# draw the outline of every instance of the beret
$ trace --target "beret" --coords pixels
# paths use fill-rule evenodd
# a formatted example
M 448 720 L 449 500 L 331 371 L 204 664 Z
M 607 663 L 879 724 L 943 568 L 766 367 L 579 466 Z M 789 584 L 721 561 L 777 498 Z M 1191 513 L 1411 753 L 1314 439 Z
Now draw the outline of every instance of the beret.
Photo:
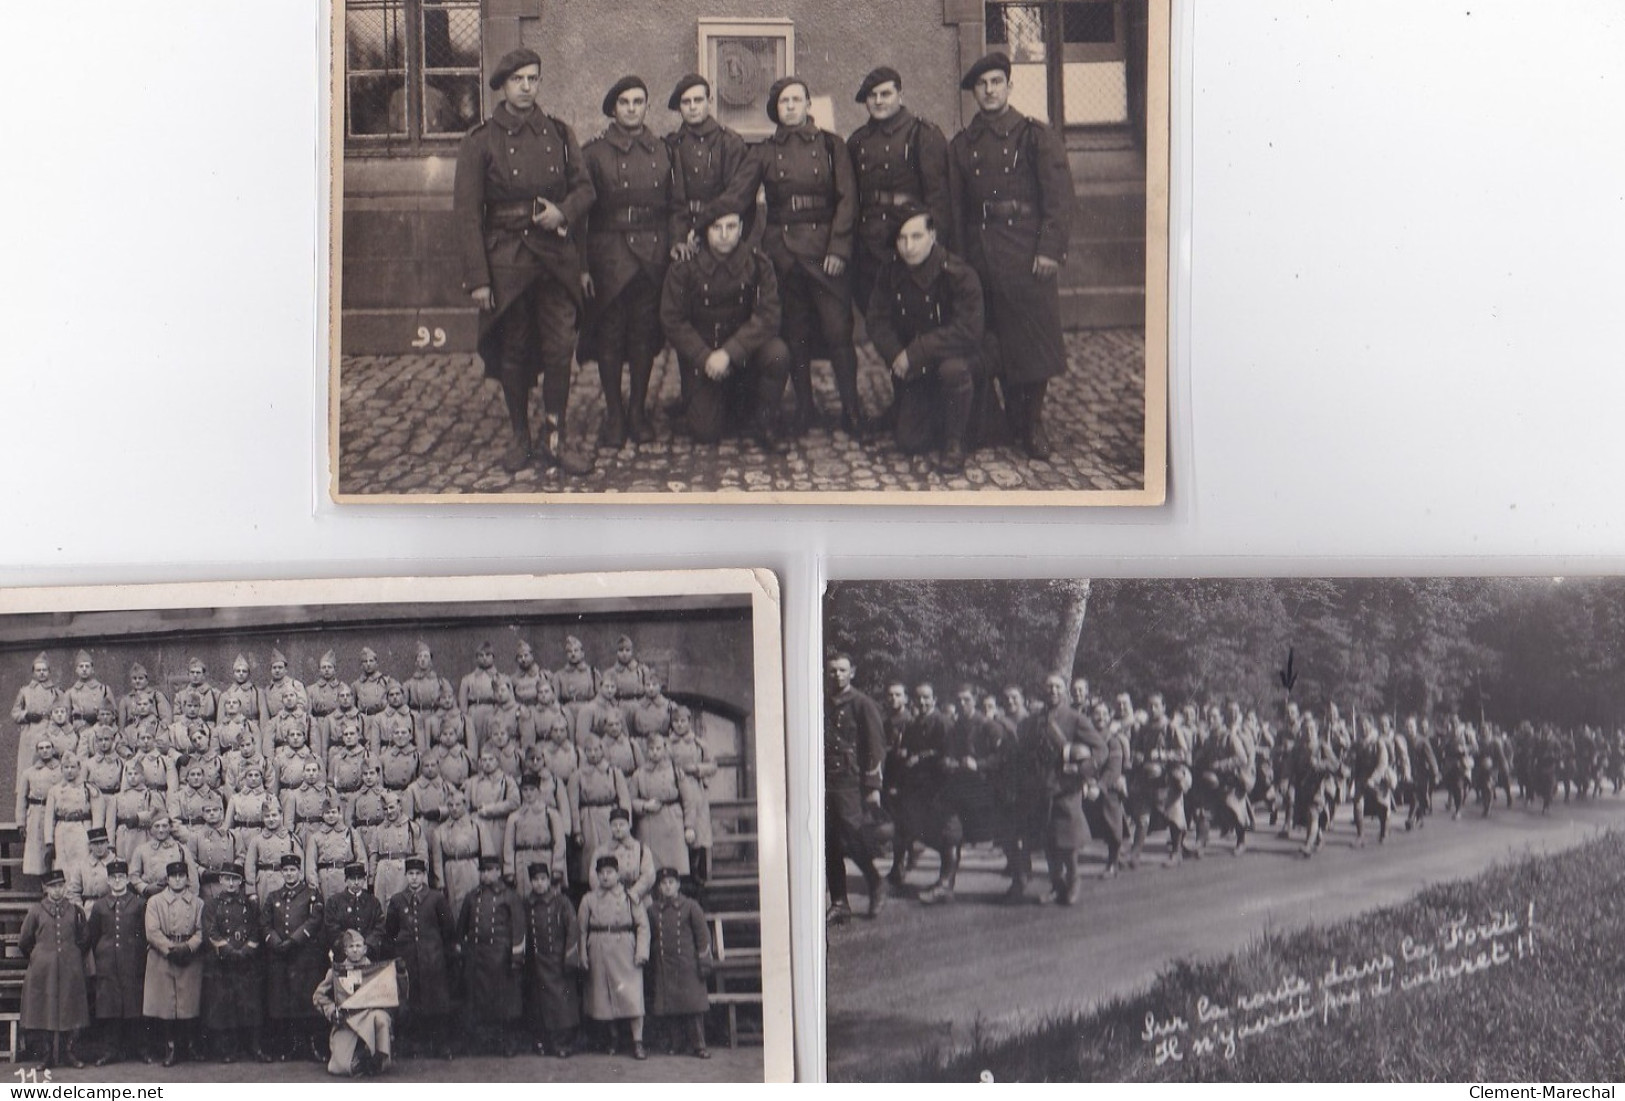
M 876 86 L 888 82 L 894 82 L 900 91 L 902 87 L 902 80 L 900 75 L 895 69 L 888 66 L 881 66 L 871 71 L 863 80 L 855 97 L 855 101 L 863 104 Z
M 490 88 L 494 90 L 500 89 L 509 77 L 521 68 L 533 64 L 541 67 L 541 58 L 536 52 L 527 48 L 519 48 L 504 54 L 493 71 L 489 81 Z
M 931 210 L 923 204 L 918 202 L 910 202 L 895 208 L 890 212 L 896 219 L 892 234 L 894 239 L 904 226 L 915 217 L 932 214 Z
M 619 97 L 628 90 L 637 89 L 644 91 L 647 96 L 647 86 L 641 77 L 634 75 L 627 75 L 616 81 L 605 95 L 601 105 L 601 112 L 608 117 L 614 117 L 616 104 Z
M 709 95 L 711 85 L 706 78 L 696 73 L 690 73 L 681 78 L 674 87 L 667 104 L 669 110 L 680 110 L 680 101 L 685 92 L 696 86 L 703 86 Z
M 1008 56 L 1002 52 L 995 51 L 984 56 L 974 63 L 966 73 L 960 83 L 962 90 L 972 90 L 980 76 L 995 69 L 1003 72 L 1008 77 L 1011 72 L 1011 62 Z
M 704 204 L 694 216 L 693 220 L 696 233 L 703 235 L 712 224 L 723 217 L 729 215 L 745 216 L 743 212 L 733 208 L 731 204 L 725 203 L 719 200 Z
M 810 89 L 805 80 L 795 76 L 787 76 L 777 79 L 769 88 L 766 105 L 766 112 L 769 119 L 776 124 L 780 123 L 778 108 L 778 101 L 783 92 L 789 87 L 799 84 L 810 99 Z

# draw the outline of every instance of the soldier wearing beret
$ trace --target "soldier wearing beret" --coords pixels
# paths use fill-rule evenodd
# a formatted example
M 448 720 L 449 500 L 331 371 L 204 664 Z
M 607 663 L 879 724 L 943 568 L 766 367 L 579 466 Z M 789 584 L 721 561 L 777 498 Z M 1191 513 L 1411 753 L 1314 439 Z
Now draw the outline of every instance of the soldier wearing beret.
M 671 149 L 682 184 L 691 221 L 690 247 L 696 252 L 704 248 L 704 224 L 717 216 L 711 205 L 732 189 L 738 176 L 745 170 L 749 152 L 746 142 L 737 132 L 719 122 L 712 113 L 712 90 L 707 78 L 690 72 L 677 82 L 667 102 L 668 110 L 680 113 L 681 125 L 664 138 Z M 755 210 L 754 194 L 745 208 L 739 211 L 743 221 L 742 239 L 749 241 Z M 683 386 L 680 407 L 686 410 L 692 365 L 679 361 Z
M 882 268 L 869 297 L 866 321 L 877 351 L 891 371 L 897 396 L 896 442 L 905 453 L 916 454 L 941 446 L 937 467 L 944 475 L 958 475 L 964 471 L 967 435 L 981 362 L 983 331 L 983 290 L 975 270 L 940 244 L 935 214 L 921 206 L 902 207 L 896 228 L 895 257 Z
M 385 942 L 390 954 L 404 963 L 410 979 L 407 999 L 401 1010 L 402 1045 L 421 1045 L 425 1055 L 431 1048 L 443 1058 L 451 1058 L 446 1018 L 451 1011 L 448 965 L 457 944 L 457 931 L 445 892 L 428 888 L 428 863 L 416 855 L 405 860 L 405 887 L 391 898 L 386 909 L 384 925 Z
M 1032 459 L 1048 460 L 1051 450 L 1042 417 L 1048 381 L 1065 373 L 1066 362 L 1060 318 L 1058 272 L 1065 259 L 1075 194 L 1064 148 L 1054 130 L 1010 107 L 1010 59 L 997 51 L 974 63 L 960 84 L 974 95 L 979 112 L 950 144 L 950 191 L 955 239 L 981 278 L 987 305 L 987 323 L 999 342 L 999 376 L 1013 433 Z
M 755 438 L 765 452 L 776 455 L 786 450 L 778 429 L 778 414 L 790 365 L 790 352 L 778 335 L 781 315 L 777 281 L 772 263 L 765 254 L 743 246 L 743 221 L 740 213 L 710 206 L 698 217 L 698 229 L 704 244 L 692 258 L 674 263 L 666 276 L 659 317 L 688 382 L 687 424 L 696 441 L 715 444 L 725 432 L 730 412 L 751 413 Z
M 842 427 L 849 435 L 866 436 L 869 430 L 857 387 L 857 362 L 854 346 L 850 271 L 857 206 L 856 182 L 846 144 L 820 129 L 809 115 L 810 92 L 804 80 L 785 76 L 769 88 L 766 112 L 777 127 L 773 136 L 754 147 L 748 166 L 725 201 L 727 209 L 744 210 L 761 185 L 767 198 L 767 224 L 761 245 L 775 266 L 783 312 L 782 334 L 791 356 L 796 405 L 795 434 L 802 435 L 816 419 L 810 367 L 815 345 L 821 343 L 831 362 L 842 407 Z
M 854 667 L 849 656 L 835 653 L 826 662 L 825 730 L 826 806 L 826 886 L 832 899 L 827 919 L 832 925 L 849 922 L 852 915 L 847 895 L 845 861 L 850 857 L 858 866 L 870 891 L 869 916 L 878 915 L 884 905 L 885 889 L 863 830 L 865 807 L 879 808 L 885 745 L 881 713 L 874 701 L 852 686 Z
M 659 297 L 669 259 L 688 255 L 689 218 L 682 178 L 677 173 L 672 149 L 646 127 L 647 87 L 640 77 L 626 75 L 609 88 L 600 107 L 611 123 L 582 149 L 585 166 L 597 198 L 590 215 L 587 248 L 588 271 L 581 284 L 593 305 L 591 332 L 586 342 L 597 359 L 607 412 L 599 437 L 600 446 L 618 450 L 629 438 L 636 443 L 650 443 L 655 436 L 648 419 L 647 400 L 654 358 L 660 348 Z M 621 388 L 624 363 L 630 375 L 630 393 L 624 403 Z
M 558 464 L 569 474 L 586 474 L 591 464 L 570 451 L 565 434 L 565 412 L 581 302 L 581 266 L 575 235 L 595 196 L 571 127 L 540 110 L 535 103 L 541 74 L 540 56 L 526 48 L 506 53 L 492 73 L 490 86 L 504 97 L 487 120 L 467 133 L 459 150 L 454 189 L 454 211 L 465 289 L 480 308 L 479 350 L 487 375 L 501 382 L 514 438 L 501 460 L 506 470 L 518 471 L 534 460 L 546 470 Z M 539 447 L 533 445 L 529 420 L 529 396 L 538 378 L 543 380 L 544 425 Z

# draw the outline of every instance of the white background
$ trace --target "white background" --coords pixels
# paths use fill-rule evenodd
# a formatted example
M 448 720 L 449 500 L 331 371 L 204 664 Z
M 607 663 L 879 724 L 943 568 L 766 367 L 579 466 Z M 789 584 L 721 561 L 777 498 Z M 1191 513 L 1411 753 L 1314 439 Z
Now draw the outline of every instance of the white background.
M 799 980 L 818 974 L 819 859 L 814 846 L 814 610 L 821 575 L 1269 572 L 1595 572 L 1625 569 L 1622 307 L 1625 285 L 1625 11 L 1613 0 L 1238 0 L 1176 3 L 1171 505 L 1154 511 L 968 510 L 337 508 L 325 503 L 324 175 L 324 48 L 318 0 L 77 0 L 7 5 L 0 83 L 0 324 L 0 583 L 20 584 L 705 565 L 769 565 L 785 584 Z M 814 1024 L 817 990 L 801 984 L 802 1025 Z

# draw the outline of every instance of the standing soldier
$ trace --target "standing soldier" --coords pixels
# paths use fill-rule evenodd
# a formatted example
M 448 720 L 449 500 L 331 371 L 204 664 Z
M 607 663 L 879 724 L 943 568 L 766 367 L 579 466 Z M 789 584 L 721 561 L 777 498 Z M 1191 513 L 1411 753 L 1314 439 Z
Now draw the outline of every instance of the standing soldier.
M 164 890 L 169 867 L 178 862 L 187 868 L 189 879 L 194 892 L 197 886 L 196 866 L 190 863 L 186 850 L 171 834 L 173 822 L 167 813 L 159 811 L 151 820 L 147 838 L 135 850 L 129 862 L 133 887 L 144 896 L 153 896 Z
M 19 774 L 14 821 L 22 825 L 24 842 L 22 874 L 32 876 L 44 875 L 51 867 L 51 850 L 54 832 L 47 810 L 49 795 L 61 781 L 63 773 L 53 742 L 42 734 L 37 740 L 32 765 Z
M 879 708 L 870 698 L 851 686 L 855 669 L 849 656 L 837 652 L 827 660 L 824 740 L 826 811 L 826 886 L 832 900 L 826 920 L 831 924 L 844 924 L 853 917 L 847 895 L 845 862 L 849 857 L 857 864 L 869 891 L 869 916 L 878 916 L 885 903 L 885 888 L 864 831 L 865 808 L 879 808 L 885 747 Z
M 436 886 L 445 891 L 454 910 L 459 911 L 464 897 L 477 885 L 478 875 L 477 865 L 481 852 L 481 835 L 479 829 L 468 815 L 468 797 L 460 791 L 453 791 L 447 802 L 444 819 L 439 825 L 430 842 L 430 860 Z
M 381 902 L 387 902 L 405 886 L 407 862 L 415 858 L 426 863 L 428 852 L 421 826 L 406 815 L 402 796 L 394 791 L 384 795 L 384 821 L 373 830 L 367 841 L 369 860 L 374 874 L 374 892 Z
M 200 700 L 199 717 L 206 722 L 213 722 L 218 714 L 218 703 L 220 692 L 208 679 L 206 665 L 200 658 L 194 657 L 187 662 L 188 680 L 180 692 L 196 694 Z
M 60 869 L 52 869 L 45 877 L 45 898 L 30 907 L 24 919 L 18 940 L 18 950 L 29 962 L 24 979 L 19 1021 L 21 1029 L 51 1034 L 42 1062 L 48 1069 L 63 1061 L 75 1068 L 84 1067 L 73 1048 L 78 1031 L 89 1024 L 83 952 L 89 943 L 87 921 L 83 910 L 66 897 L 66 877 Z
M 163 693 L 150 685 L 150 674 L 143 664 L 136 662 L 131 665 L 128 672 L 130 689 L 118 702 L 117 718 L 121 728 L 128 723 L 135 710 L 134 704 L 137 699 L 149 700 L 152 712 L 165 724 L 172 719 L 171 705 Z
M 501 461 L 505 469 L 516 473 L 534 460 L 546 470 L 560 464 L 568 474 L 587 474 L 592 465 L 567 453 L 565 414 L 581 303 L 579 238 L 576 232 L 595 198 L 584 168 L 582 152 L 570 127 L 536 107 L 542 61 L 534 51 L 518 48 L 501 57 L 489 82 L 503 97 L 488 120 L 469 131 L 460 146 L 454 189 L 454 212 L 463 272 L 462 285 L 481 310 L 479 350 L 487 376 L 501 382 L 514 439 Z M 530 395 L 539 377 L 543 380 L 544 425 L 539 448 L 533 445 L 529 420 Z
M 363 717 L 375 716 L 383 710 L 386 705 L 387 692 L 391 679 L 380 671 L 377 652 L 369 646 L 365 646 L 360 650 L 362 676 L 351 684 L 356 706 Z
M 675 868 L 662 867 L 657 874 L 656 896 L 649 905 L 650 948 L 649 965 L 651 992 L 649 1012 L 656 1017 L 685 1019 L 691 1033 L 690 1053 L 696 1058 L 710 1059 L 705 1037 L 705 1016 L 709 1008 L 707 979 L 712 963 L 711 937 L 706 917 L 698 903 L 679 892 L 679 874 Z
M 328 719 L 339 707 L 339 690 L 343 683 L 337 676 L 336 653 L 330 648 L 321 655 L 318 664 L 318 679 L 310 684 L 307 689 L 312 730 L 323 729 L 323 743 L 325 746 L 325 730 Z
M 593 855 L 599 847 L 610 841 L 611 817 L 616 810 L 629 810 L 631 804 L 625 777 L 605 760 L 601 740 L 590 734 L 582 747 L 586 761 L 571 775 L 567 785 L 574 842 L 581 861 L 576 882 L 589 889 L 594 879 Z
M 144 903 L 131 889 L 127 863 L 114 859 L 107 866 L 109 892 L 90 906 L 87 936 L 94 971 L 95 1015 L 107 1032 L 95 1065 L 100 1066 L 130 1058 L 140 1044 L 146 948 L 144 933 Z
M 383 904 L 368 888 L 367 864 L 359 861 L 344 867 L 344 890 L 324 896 L 323 942 L 335 945 L 340 934 L 346 930 L 355 930 L 361 934 L 366 943 L 369 955 L 381 957 L 385 939 Z
M 1007 55 L 995 51 L 974 63 L 961 82 L 961 89 L 973 92 L 979 112 L 950 145 L 950 191 L 955 235 L 967 259 L 980 275 L 986 299 L 988 325 L 999 341 L 1001 382 L 1013 431 L 1032 459 L 1047 460 L 1052 453 L 1042 418 L 1048 380 L 1066 373 L 1066 362 L 1059 307 L 1058 271 L 1065 258 L 1075 197 L 1064 148 L 1055 131 L 1009 106 L 1011 62 Z
M 347 867 L 358 864 L 365 870 L 366 851 L 358 833 L 342 821 L 343 808 L 337 801 L 330 799 L 322 805 L 322 825 L 309 833 L 305 844 L 304 863 L 310 885 L 325 899 L 332 899 L 343 891 Z
M 458 689 L 457 704 L 472 729 L 473 739 L 469 746 L 470 752 L 477 752 L 487 738 L 490 720 L 495 708 L 498 684 L 504 677 L 495 667 L 494 649 L 489 641 L 482 641 L 475 652 L 476 667 L 462 678 Z
M 576 721 L 579 710 L 597 696 L 599 673 L 585 660 L 584 647 L 580 639 L 574 636 L 567 636 L 563 643 L 564 664 L 554 672 L 554 679 L 559 701 L 571 721 L 572 731 L 580 742 L 579 731 Z
M 774 267 L 765 254 L 743 246 L 743 221 L 740 213 L 711 203 L 696 218 L 696 231 L 702 238 L 695 256 L 670 267 L 663 291 L 660 312 L 663 328 L 679 363 L 684 385 L 687 427 L 699 443 L 717 443 L 728 428 L 729 412 L 753 409 L 755 437 L 765 453 L 778 454 L 786 449 L 778 431 L 778 416 L 790 363 L 789 351 L 779 336 L 781 309 Z
M 1043 736 L 1036 747 L 1040 764 L 1045 769 L 1050 797 L 1046 855 L 1052 889 L 1043 901 L 1071 905 L 1077 901 L 1078 883 L 1077 854 L 1089 837 L 1083 804 L 1085 788 L 1096 782 L 1107 757 L 1106 739 L 1090 719 L 1069 706 L 1066 677 L 1050 674 L 1045 683 L 1046 711 L 1036 719 L 1042 726 Z
M 568 833 L 563 816 L 558 809 L 545 803 L 542 798 L 543 777 L 528 772 L 520 782 L 521 806 L 506 822 L 502 847 L 505 873 L 518 885 L 522 897 L 528 896 L 530 883 L 529 868 L 535 863 L 544 863 L 553 868 L 562 876 L 566 866 L 566 840 Z
M 640 76 L 624 76 L 611 87 L 601 103 L 602 113 L 612 120 L 601 136 L 588 142 L 581 152 L 596 201 L 590 213 L 586 254 L 589 270 L 581 282 L 586 296 L 594 302 L 590 344 L 597 359 L 607 409 L 599 438 L 599 445 L 617 451 L 629 437 L 635 443 L 651 443 L 655 436 L 648 420 L 647 395 L 660 337 L 658 303 L 669 259 L 688 256 L 689 218 L 681 179 L 675 170 L 672 150 L 645 125 L 648 90 Z M 621 386 L 623 362 L 630 371 L 629 401 L 623 405 Z
M 144 1016 L 158 1021 L 164 1040 L 163 1066 L 171 1067 L 183 1057 L 184 1050 L 192 1046 L 191 1031 L 200 1012 L 202 980 L 202 905 L 190 882 L 188 864 L 178 859 L 167 864 L 165 888 L 148 900 L 143 924 L 148 947 L 143 1003 Z
M 1129 808 L 1134 826 L 1129 868 L 1137 867 L 1147 833 L 1153 826 L 1153 815 L 1165 821 L 1170 832 L 1170 865 L 1182 861 L 1184 836 L 1187 828 L 1183 798 L 1191 785 L 1191 751 L 1182 729 L 1168 719 L 1164 697 L 1160 692 L 1151 694 L 1147 702 L 1150 712 L 1149 720 L 1135 729 L 1130 742 Z
M 615 856 L 604 855 L 594 861 L 595 886 L 579 903 L 578 920 L 582 938 L 581 953 L 586 971 L 584 1008 L 587 1018 L 602 1022 L 608 1033 L 608 1053 L 616 1051 L 615 1021 L 627 1019 L 634 1059 L 646 1059 L 643 1041 L 644 991 L 643 970 L 649 959 L 649 926 L 646 908 L 625 891 Z
M 753 148 L 748 166 L 725 201 L 726 209 L 743 210 L 761 185 L 767 199 L 767 228 L 761 245 L 775 267 L 783 313 L 782 335 L 790 353 L 796 402 L 795 435 L 802 435 L 816 419 L 810 366 L 814 345 L 820 342 L 829 356 L 842 406 L 842 429 L 852 436 L 867 436 L 868 428 L 857 385 L 857 363 L 853 340 L 852 294 L 849 273 L 857 211 L 856 184 L 846 144 L 820 128 L 809 118 L 810 92 L 805 80 L 790 75 L 775 81 L 768 91 L 766 113 L 777 128 L 772 137 Z
M 116 706 L 111 690 L 96 678 L 93 659 L 86 650 L 80 649 L 75 658 L 76 681 L 62 693 L 70 708 L 70 717 L 73 728 L 76 733 L 95 724 L 99 710 L 103 703 Z
M 19 690 L 10 714 L 13 721 L 19 726 L 16 774 L 21 786 L 21 778 L 32 763 L 34 751 L 46 728 L 50 713 L 60 694 L 54 679 L 48 657 L 42 652 L 34 660 L 31 667 L 32 679 Z
M 310 698 L 305 685 L 289 674 L 287 657 L 278 649 L 273 648 L 269 667 L 270 681 L 265 688 L 264 697 L 269 708 L 282 699 L 285 693 L 290 689 L 295 693 L 299 710 L 308 714 L 310 710 Z
M 236 700 L 238 704 L 237 713 L 261 727 L 265 727 L 274 712 L 274 708 L 267 705 L 267 698 L 260 688 L 252 683 L 250 663 L 244 654 L 239 653 L 233 662 L 232 669 L 233 682 L 220 692 L 218 703 L 222 715 L 226 713 L 227 701 Z M 279 702 L 280 696 L 272 698 Z
M 261 828 L 243 831 L 245 873 L 249 891 L 263 909 L 283 885 L 282 859 L 292 855 L 302 868 L 303 846 L 287 827 L 280 809 L 272 798 L 263 799 Z
M 497 1046 L 505 1059 L 517 1053 L 514 1028 L 521 1015 L 522 1005 L 519 979 L 525 953 L 526 919 L 524 908 L 517 894 L 503 882 L 501 857 L 483 855 L 479 862 L 479 885 L 463 899 L 456 928 L 462 948 L 467 988 L 465 1005 L 474 1022 L 496 1033 Z
M 883 362 L 889 367 L 896 395 L 896 442 L 903 452 L 916 455 L 940 445 L 939 472 L 953 477 L 964 472 L 966 446 L 981 365 L 983 331 L 983 290 L 975 270 L 940 245 L 935 213 L 917 205 L 895 209 L 895 257 L 880 269 L 866 303 L 869 334 Z
M 222 1063 L 233 1063 L 246 1044 L 246 1052 L 262 1063 L 273 1061 L 261 1048 L 259 1032 L 263 1020 L 259 952 L 263 936 L 258 903 L 243 890 L 244 868 L 239 862 L 219 872 L 220 893 L 204 903 L 203 920 L 205 951 L 202 1016 L 212 1042 L 223 1046 Z
M 537 1029 L 536 1053 L 568 1058 L 573 1044 L 573 1034 L 580 1023 L 577 973 L 581 967 L 579 923 L 574 909 L 563 892 L 564 876 L 544 861 L 529 866 L 530 895 L 526 906 L 527 926 L 526 991 L 529 1005 L 527 1015 Z
M 88 852 L 80 859 L 65 867 L 68 883 L 67 895 L 71 901 L 85 909 L 87 916 L 94 902 L 107 895 L 110 891 L 111 865 L 117 859 L 111 850 L 106 829 L 93 827 L 88 834 Z
M 323 913 L 320 898 L 306 882 L 301 859 L 291 852 L 280 857 L 282 886 L 264 903 L 265 943 L 269 956 L 266 1006 L 271 1028 L 271 1044 L 282 1062 L 308 1051 L 319 1061 L 319 1053 L 315 1048 L 317 1018 L 309 996 L 321 977 L 325 964 L 325 946 L 322 941 Z
M 403 1047 L 408 1043 L 450 1059 L 450 1048 L 447 1018 L 451 1011 L 448 971 L 448 959 L 456 944 L 456 926 L 444 891 L 428 889 L 428 865 L 425 859 L 414 855 L 405 860 L 405 887 L 388 901 L 384 924 L 385 943 L 394 957 L 403 962 L 410 979 L 402 1020 Z

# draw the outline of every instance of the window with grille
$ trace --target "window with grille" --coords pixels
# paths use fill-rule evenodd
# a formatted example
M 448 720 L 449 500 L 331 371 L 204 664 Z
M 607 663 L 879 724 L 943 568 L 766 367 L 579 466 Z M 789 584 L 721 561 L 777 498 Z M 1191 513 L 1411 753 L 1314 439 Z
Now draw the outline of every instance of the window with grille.
M 1069 127 L 1121 127 L 1129 121 L 1126 58 L 1126 13 L 1124 0 L 989 0 L 984 6 L 988 47 L 1005 50 L 1013 62 L 1011 104 L 1028 115 L 1048 121 L 1061 120 Z
M 349 152 L 415 152 L 456 139 L 481 119 L 481 0 L 345 0 L 345 105 L 346 147 Z

